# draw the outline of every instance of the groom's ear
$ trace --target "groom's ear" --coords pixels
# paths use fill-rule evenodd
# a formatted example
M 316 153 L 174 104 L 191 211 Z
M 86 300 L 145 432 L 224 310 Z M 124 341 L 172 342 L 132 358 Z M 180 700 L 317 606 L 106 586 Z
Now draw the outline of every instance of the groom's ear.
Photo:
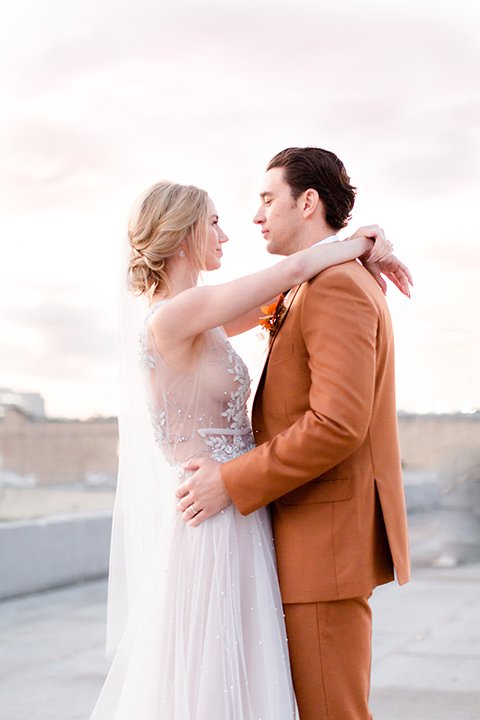
M 320 200 L 318 192 L 314 188 L 310 188 L 305 191 L 299 199 L 302 205 L 301 208 L 304 219 L 311 217 L 315 212 L 319 206 Z

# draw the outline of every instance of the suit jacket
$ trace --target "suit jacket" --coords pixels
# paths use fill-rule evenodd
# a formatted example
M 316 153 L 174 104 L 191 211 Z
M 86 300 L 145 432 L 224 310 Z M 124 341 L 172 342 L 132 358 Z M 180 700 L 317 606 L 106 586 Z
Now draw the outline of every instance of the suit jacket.
M 269 353 L 254 403 L 253 422 L 257 448 L 221 466 L 223 481 L 237 508 L 245 515 L 270 502 L 282 600 L 287 603 L 315 602 L 369 595 L 375 586 L 394 579 L 394 566 L 400 585 L 409 579 L 409 557 L 406 514 L 398 442 L 394 380 L 394 352 L 392 326 L 385 299 L 373 277 L 356 261 L 329 268 L 298 289 Z

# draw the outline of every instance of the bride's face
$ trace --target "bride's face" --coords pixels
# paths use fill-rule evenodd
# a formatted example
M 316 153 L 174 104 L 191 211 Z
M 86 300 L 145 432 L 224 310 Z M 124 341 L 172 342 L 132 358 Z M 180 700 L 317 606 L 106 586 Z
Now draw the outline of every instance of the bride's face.
M 221 267 L 221 260 L 223 253 L 222 248 L 222 244 L 229 240 L 218 224 L 218 215 L 213 201 L 209 198 L 208 203 L 207 237 L 206 244 L 206 254 L 205 269 L 209 271 L 217 269 Z

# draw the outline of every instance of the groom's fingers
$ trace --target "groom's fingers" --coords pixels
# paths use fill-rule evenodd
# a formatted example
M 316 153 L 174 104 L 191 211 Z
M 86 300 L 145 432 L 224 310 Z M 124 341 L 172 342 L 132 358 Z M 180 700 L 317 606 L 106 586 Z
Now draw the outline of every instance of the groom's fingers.
M 178 486 L 175 492 L 175 496 L 178 498 L 182 498 L 186 496 L 193 485 L 190 481 L 192 476 L 191 476 Z M 200 469 L 202 465 L 202 459 L 190 459 L 183 464 L 182 467 L 185 472 L 189 472 L 193 473 Z
M 175 496 L 180 499 L 181 498 L 185 497 L 188 493 L 189 492 L 188 481 L 184 482 L 178 486 L 175 492 Z
M 192 488 L 192 485 L 189 477 L 189 479 L 184 481 L 181 485 L 179 485 L 175 491 L 175 497 L 178 497 L 179 499 L 187 497 L 188 494 Z M 183 510 L 186 508 L 180 508 Z
M 199 515 L 203 513 L 203 511 L 195 512 L 194 510 L 192 513 L 192 507 L 190 504 L 182 514 L 182 520 L 186 523 L 190 525 L 192 524 L 193 520 L 195 520 L 198 516 Z
M 179 502 L 177 503 L 177 507 L 180 512 L 184 512 L 194 501 L 192 494 L 188 487 L 180 486 L 177 488 L 176 495 L 178 499 L 179 497 Z
M 206 510 L 201 510 L 191 519 L 187 517 L 186 520 L 187 524 L 192 527 L 196 527 L 200 524 L 214 513 L 208 514 Z
M 183 463 L 182 467 L 184 471 L 194 471 L 200 468 L 202 464 L 203 460 L 201 458 L 199 459 L 196 458 L 192 458 Z

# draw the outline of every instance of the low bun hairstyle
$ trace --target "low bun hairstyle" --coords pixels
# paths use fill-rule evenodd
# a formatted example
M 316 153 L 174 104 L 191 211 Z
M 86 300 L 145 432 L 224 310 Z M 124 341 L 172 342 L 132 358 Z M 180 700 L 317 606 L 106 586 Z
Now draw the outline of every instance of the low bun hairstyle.
M 182 248 L 194 268 L 199 271 L 205 267 L 205 251 L 207 224 L 207 206 L 208 196 L 206 192 L 194 186 L 186 186 L 166 181 L 162 181 L 152 186 L 139 197 L 134 206 L 128 224 L 128 234 L 130 245 L 130 258 L 128 272 L 128 282 L 130 291 L 136 295 L 154 293 L 160 290 L 169 291 L 169 280 L 165 268 L 167 259 L 179 253 Z

